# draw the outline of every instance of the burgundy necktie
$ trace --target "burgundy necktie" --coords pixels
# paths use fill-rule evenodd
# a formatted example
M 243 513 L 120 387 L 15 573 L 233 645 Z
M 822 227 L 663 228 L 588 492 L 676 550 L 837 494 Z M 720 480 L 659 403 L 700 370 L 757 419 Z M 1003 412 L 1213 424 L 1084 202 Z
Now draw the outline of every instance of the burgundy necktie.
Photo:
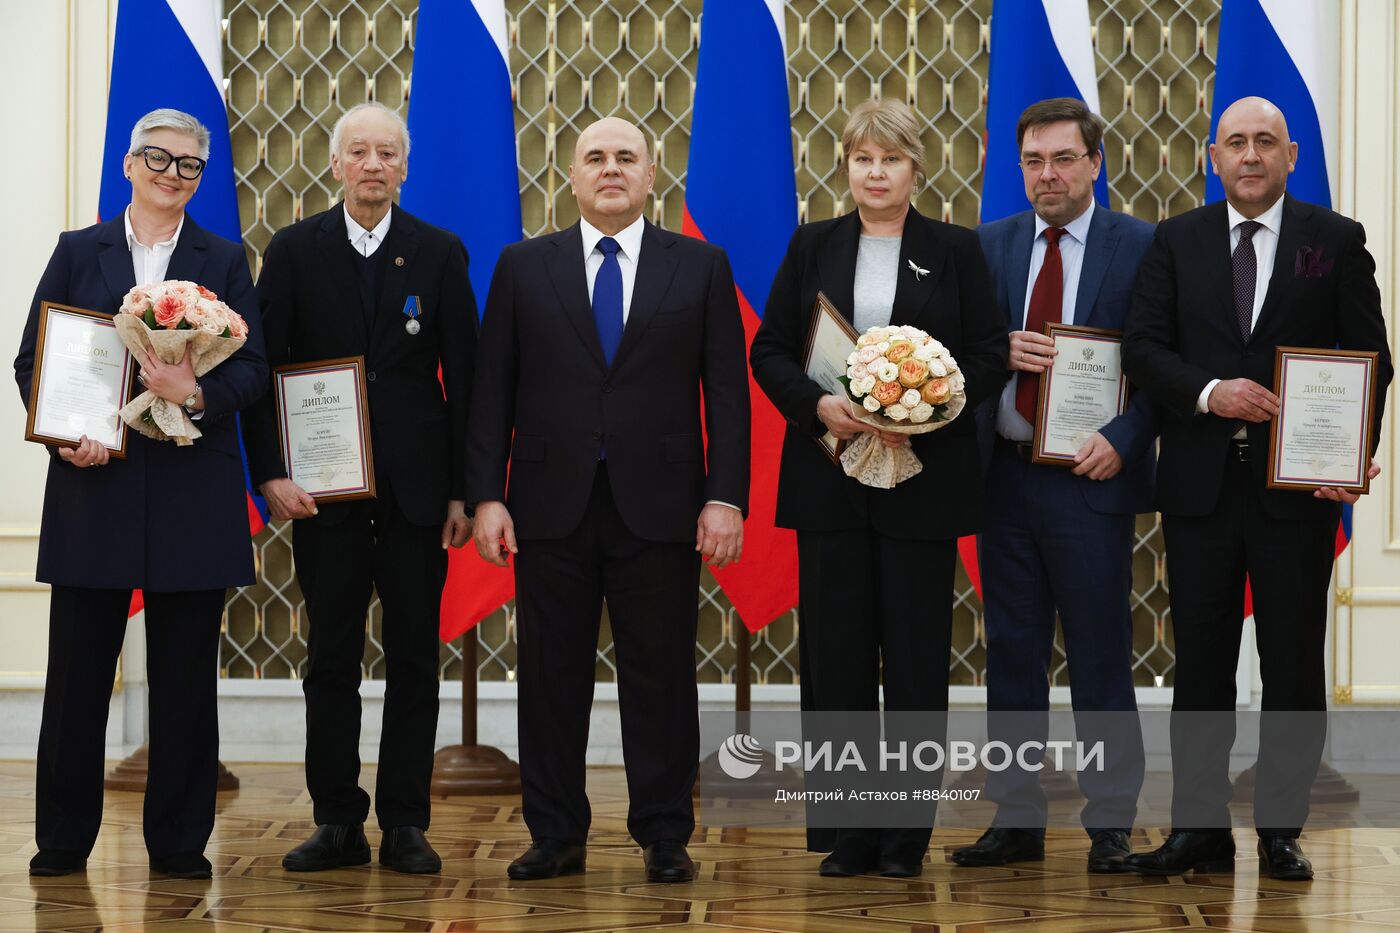
M 1233 288 L 1238 327 L 1243 338 L 1248 341 L 1252 330 L 1253 310 L 1257 279 L 1257 257 L 1252 240 L 1253 236 L 1262 225 L 1258 222 L 1246 220 L 1238 225 L 1240 239 L 1232 255 Z
M 1043 263 L 1035 281 L 1026 315 L 1025 330 L 1043 334 L 1045 324 L 1062 321 L 1063 283 L 1063 263 L 1058 241 L 1066 231 L 1062 228 L 1048 228 L 1043 232 L 1047 243 Z M 1022 371 L 1019 375 L 1016 391 L 1016 409 L 1026 421 L 1033 424 L 1039 386 L 1039 374 Z

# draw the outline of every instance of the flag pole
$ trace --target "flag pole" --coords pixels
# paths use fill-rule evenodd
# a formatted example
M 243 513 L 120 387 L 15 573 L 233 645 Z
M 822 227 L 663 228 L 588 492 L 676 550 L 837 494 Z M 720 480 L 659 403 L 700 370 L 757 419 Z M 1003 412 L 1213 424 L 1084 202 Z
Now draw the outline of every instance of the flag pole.
M 462 637 L 462 744 L 442 747 L 435 755 L 430 794 L 445 796 L 470 795 L 518 795 L 521 791 L 519 766 L 498 748 L 478 744 L 477 636 L 471 628 Z

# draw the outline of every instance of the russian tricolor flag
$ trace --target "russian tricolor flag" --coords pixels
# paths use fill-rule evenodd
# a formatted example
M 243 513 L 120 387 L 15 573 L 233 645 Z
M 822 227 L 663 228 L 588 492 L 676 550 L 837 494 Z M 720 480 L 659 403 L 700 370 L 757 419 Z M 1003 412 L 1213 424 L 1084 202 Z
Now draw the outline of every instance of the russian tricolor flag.
M 1016 143 L 1016 125 L 1024 108 L 1040 100 L 1057 97 L 1079 98 L 1096 114 L 1100 106 L 1087 0 L 995 0 L 990 27 L 990 51 L 988 97 L 986 105 L 986 142 L 980 217 L 984 224 L 1028 209 Z M 1108 207 L 1108 173 L 1105 165 L 1094 187 L 1097 202 Z
M 785 48 L 784 3 L 780 0 L 723 0 L 705 3 L 702 16 L 682 231 L 724 247 L 730 257 L 748 342 L 752 342 L 761 320 L 762 306 L 796 224 L 796 198 Z M 774 527 L 778 473 L 785 422 L 750 375 L 752 430 L 750 510 L 742 561 L 714 574 L 748 629 L 755 632 L 797 604 L 797 557 L 794 531 Z
M 401 198 L 404 208 L 430 223 L 457 233 L 468 250 L 472 285 L 479 308 L 483 308 L 496 261 L 502 248 L 522 237 L 512 89 L 507 47 L 507 21 L 503 0 L 420 0 L 407 116 L 412 146 Z M 447 642 L 462 634 L 514 596 L 513 572 L 484 562 L 471 546 L 449 552 L 449 573 L 441 604 L 440 637 Z
M 1289 193 L 1298 199 L 1331 208 L 1337 184 L 1339 129 L 1339 49 L 1340 13 L 1336 0 L 1224 0 L 1220 17 L 1210 137 L 1213 142 L 1221 115 L 1228 106 L 1243 97 L 1260 96 L 1274 103 L 1284 114 L 1292 141 L 1298 144 L 1297 164 L 1287 183 Z M 1335 552 L 1340 555 L 1350 543 L 1353 507 L 1344 503 Z M 1214 171 L 1207 170 L 1206 202 L 1224 199 L 1223 186 Z
M 209 0 L 121 0 L 117 14 L 98 210 L 99 220 L 111 220 L 123 212 L 130 201 L 132 187 L 123 172 L 123 160 L 129 149 L 131 129 L 144 114 L 159 108 L 172 108 L 194 115 L 211 134 L 209 158 L 198 189 L 186 209 L 199 225 L 235 243 L 242 240 L 224 90 L 221 25 Z M 244 455 L 245 481 L 249 486 L 248 507 L 251 534 L 257 534 L 267 522 L 266 504 L 252 491 Z M 132 615 L 141 610 L 140 592 L 133 597 Z

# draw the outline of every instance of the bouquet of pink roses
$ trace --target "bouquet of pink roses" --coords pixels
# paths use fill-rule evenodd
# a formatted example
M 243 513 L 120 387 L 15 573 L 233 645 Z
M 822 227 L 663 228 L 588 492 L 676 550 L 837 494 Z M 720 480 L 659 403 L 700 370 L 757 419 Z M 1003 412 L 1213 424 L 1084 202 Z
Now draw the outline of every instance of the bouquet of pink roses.
M 848 356 L 845 382 L 851 399 L 853 417 L 886 432 L 914 435 L 930 432 L 948 424 L 961 413 L 966 403 L 963 374 L 945 346 L 923 331 L 908 325 L 869 328 L 857 341 L 856 349 Z M 846 473 L 868 486 L 888 489 L 920 472 L 923 464 L 909 448 L 889 448 L 873 433 L 862 433 L 849 444 L 840 458 Z
M 178 364 L 188 351 L 196 378 L 205 375 L 243 346 L 248 336 L 247 322 L 207 288 L 189 281 L 169 280 L 146 286 L 135 286 L 128 292 L 114 321 L 119 335 L 128 350 L 156 355 L 163 363 Z M 173 440 L 178 446 L 188 446 L 202 434 L 180 404 L 159 397 L 148 389 L 121 408 L 120 415 L 128 425 L 156 440 Z

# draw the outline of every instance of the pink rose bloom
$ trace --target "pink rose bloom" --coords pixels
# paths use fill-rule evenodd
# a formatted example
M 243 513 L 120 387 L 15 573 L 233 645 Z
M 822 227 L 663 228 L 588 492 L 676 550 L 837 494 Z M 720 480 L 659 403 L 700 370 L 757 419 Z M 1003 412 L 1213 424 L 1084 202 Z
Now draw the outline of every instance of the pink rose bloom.
M 231 338 L 246 339 L 248 335 L 248 330 L 246 322 L 239 314 L 230 310 L 228 314 L 228 324 Z
M 201 285 L 196 284 L 195 287 L 200 297 L 208 301 L 217 301 L 217 295 L 213 292 Z
M 215 335 L 222 335 L 226 325 L 225 317 L 221 310 L 221 302 L 200 300 L 197 303 L 197 310 L 186 318 L 193 327 Z
M 175 329 L 184 317 L 186 310 L 186 303 L 180 295 L 167 292 L 154 299 L 153 312 L 157 325 L 165 329 Z
M 144 286 L 134 286 L 124 297 L 120 313 L 138 316 L 144 316 L 146 310 L 150 304 L 150 298 L 148 288 Z

